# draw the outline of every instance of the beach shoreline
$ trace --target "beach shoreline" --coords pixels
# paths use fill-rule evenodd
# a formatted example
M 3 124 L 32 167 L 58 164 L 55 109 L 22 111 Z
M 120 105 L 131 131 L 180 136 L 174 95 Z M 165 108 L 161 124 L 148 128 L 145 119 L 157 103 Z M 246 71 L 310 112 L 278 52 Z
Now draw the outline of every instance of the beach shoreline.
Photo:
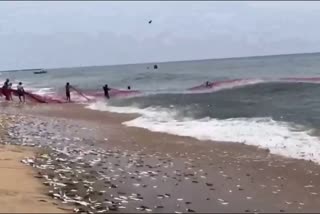
M 139 128 L 126 127 L 120 124 L 136 116 L 101 112 L 85 109 L 79 105 L 39 105 L 3 108 L 1 113 L 11 116 L 20 122 L 9 129 L 16 131 L 11 137 L 20 138 L 19 142 L 29 142 L 40 146 L 44 149 L 47 145 L 53 148 L 60 146 L 66 151 L 54 150 L 53 155 L 48 152 L 49 159 L 57 164 L 56 158 L 71 159 L 73 151 L 82 157 L 83 166 L 67 160 L 63 164 L 64 168 L 73 167 L 84 167 L 83 175 L 73 174 L 74 178 L 86 179 L 96 184 L 90 188 L 103 190 L 92 195 L 90 201 L 97 201 L 94 206 L 98 207 L 97 202 L 105 205 L 102 209 L 124 212 L 191 212 L 318 212 L 320 199 L 316 196 L 320 193 L 319 175 L 320 171 L 320 166 L 309 161 L 286 158 L 270 154 L 267 150 L 236 143 L 200 141 L 187 137 L 182 137 L 159 133 L 155 133 Z M 77 194 L 82 195 L 81 200 L 85 201 L 84 191 L 76 188 Z M 67 180 L 60 178 L 70 176 L 70 174 L 62 174 L 59 179 L 66 184 Z M 48 168 L 41 173 L 56 173 Z M 49 161 L 40 158 L 39 164 Z M 80 205 L 81 210 L 89 207 Z M 35 133 L 39 130 L 38 136 L 34 138 Z M 104 203 L 106 198 L 108 198 L 108 203 Z M 61 141 L 66 141 L 64 145 Z

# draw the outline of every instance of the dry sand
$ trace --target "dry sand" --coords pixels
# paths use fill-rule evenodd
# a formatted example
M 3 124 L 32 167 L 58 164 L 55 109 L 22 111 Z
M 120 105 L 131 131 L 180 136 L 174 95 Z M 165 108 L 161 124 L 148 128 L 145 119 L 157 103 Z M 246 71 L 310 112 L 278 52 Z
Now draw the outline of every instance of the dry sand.
M 54 201 L 45 195 L 45 186 L 41 184 L 40 180 L 34 177 L 35 173 L 32 168 L 21 163 L 21 160 L 26 157 L 32 157 L 35 153 L 30 149 L 17 146 L 5 145 L 0 145 L 0 212 L 3 213 L 65 213 L 66 211 L 58 208 Z

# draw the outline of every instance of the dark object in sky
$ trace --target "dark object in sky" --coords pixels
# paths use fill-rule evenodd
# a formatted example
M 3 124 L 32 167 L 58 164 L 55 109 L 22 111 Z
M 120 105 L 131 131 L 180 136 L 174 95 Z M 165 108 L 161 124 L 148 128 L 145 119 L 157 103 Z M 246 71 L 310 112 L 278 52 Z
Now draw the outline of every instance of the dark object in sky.
M 158 69 L 158 67 L 155 63 L 154 68 L 154 69 Z
M 152 20 L 151 20 L 147 23 L 151 24 L 152 22 Z

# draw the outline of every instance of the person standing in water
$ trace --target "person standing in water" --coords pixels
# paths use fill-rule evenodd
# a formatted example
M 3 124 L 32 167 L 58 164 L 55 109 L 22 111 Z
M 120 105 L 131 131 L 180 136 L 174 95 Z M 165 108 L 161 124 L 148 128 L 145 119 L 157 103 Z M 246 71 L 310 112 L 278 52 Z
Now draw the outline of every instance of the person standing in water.
M 25 102 L 25 93 L 24 89 L 22 85 L 22 81 L 21 83 L 20 81 L 17 87 L 17 91 L 20 102 L 22 102 L 21 96 L 23 98 L 23 102 Z
M 2 93 L 5 97 L 6 100 L 10 100 L 8 91 L 9 83 L 9 79 L 6 79 L 5 83 L 3 85 L 2 89 Z
M 110 89 L 107 84 L 104 86 L 103 85 L 104 94 L 107 99 L 110 99 L 109 92 Z
M 7 88 L 9 84 L 9 79 L 6 79 L 6 80 L 3 85 L 3 87 Z
M 70 86 L 69 82 L 67 82 L 65 87 L 66 93 L 66 97 L 68 102 L 71 102 L 70 90 Z
M 13 101 L 11 100 L 13 100 L 12 95 L 12 83 L 9 83 L 8 86 L 8 92 L 9 100 Z

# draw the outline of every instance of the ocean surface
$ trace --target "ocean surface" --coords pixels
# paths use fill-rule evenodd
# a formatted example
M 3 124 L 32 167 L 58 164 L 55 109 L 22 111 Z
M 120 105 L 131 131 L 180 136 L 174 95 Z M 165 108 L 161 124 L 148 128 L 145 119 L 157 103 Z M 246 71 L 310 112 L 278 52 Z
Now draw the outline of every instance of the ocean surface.
M 64 92 L 64 85 L 68 81 L 91 100 L 89 102 L 76 92 L 72 92 L 72 99 L 78 102 L 86 103 L 86 107 L 94 110 L 124 113 L 139 113 L 140 117 L 123 124 L 143 128 L 156 132 L 170 133 L 176 135 L 193 137 L 199 140 L 209 140 L 227 142 L 243 143 L 269 149 L 271 153 L 296 158 L 310 160 L 320 163 L 320 54 L 297 54 L 291 55 L 222 59 L 178 62 L 157 63 L 158 69 L 153 68 L 154 63 L 129 65 L 84 67 L 76 68 L 46 69 L 49 73 L 36 75 L 31 71 L 1 72 L 0 79 L 10 78 L 15 84 L 20 81 L 24 82 L 26 90 L 42 95 L 56 97 L 62 99 Z M 112 88 L 122 90 L 107 101 L 102 97 L 102 87 L 106 83 Z M 136 93 L 131 93 L 125 91 L 129 84 Z M 209 86 L 204 86 L 206 81 L 210 82 Z

